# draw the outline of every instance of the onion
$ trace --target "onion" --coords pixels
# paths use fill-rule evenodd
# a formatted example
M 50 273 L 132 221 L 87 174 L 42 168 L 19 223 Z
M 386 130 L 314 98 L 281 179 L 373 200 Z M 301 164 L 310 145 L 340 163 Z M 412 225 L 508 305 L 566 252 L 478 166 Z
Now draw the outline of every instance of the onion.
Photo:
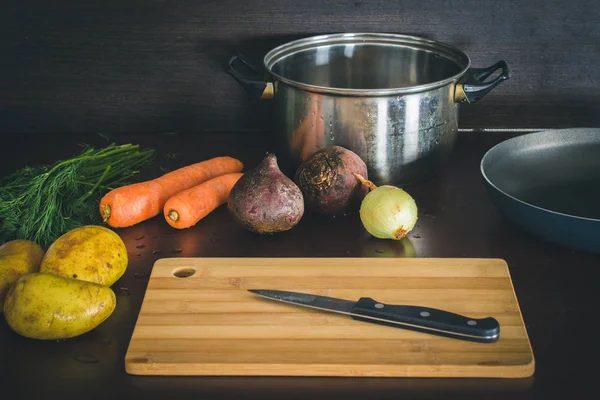
M 365 179 L 360 174 L 355 174 L 362 184 L 370 188 L 371 190 L 362 201 L 360 209 L 360 219 L 365 229 L 373 236 L 382 239 L 386 239 L 401 240 L 413 229 L 417 221 L 418 215 L 418 208 L 413 198 L 407 192 L 400 188 L 388 185 L 377 186 Z

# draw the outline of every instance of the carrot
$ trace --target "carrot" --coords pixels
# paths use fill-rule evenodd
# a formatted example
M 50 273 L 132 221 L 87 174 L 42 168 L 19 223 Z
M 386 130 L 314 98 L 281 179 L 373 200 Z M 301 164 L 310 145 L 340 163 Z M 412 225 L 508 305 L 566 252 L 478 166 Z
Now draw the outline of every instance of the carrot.
M 162 210 L 167 200 L 174 195 L 182 191 L 200 184 L 218 176 L 231 173 L 241 172 L 243 168 L 243 163 L 235 158 L 225 156 L 212 158 L 204 161 L 183 167 L 165 174 L 155 179 L 147 181 L 124 186 L 111 190 L 100 200 L 100 212 L 105 222 L 112 227 L 128 227 L 158 215 Z
M 179 229 L 190 228 L 215 209 L 227 202 L 230 191 L 235 184 L 241 177 L 244 173 L 232 173 L 219 176 L 194 187 L 183 191 L 170 198 L 165 204 L 163 211 L 166 221 L 173 227 Z

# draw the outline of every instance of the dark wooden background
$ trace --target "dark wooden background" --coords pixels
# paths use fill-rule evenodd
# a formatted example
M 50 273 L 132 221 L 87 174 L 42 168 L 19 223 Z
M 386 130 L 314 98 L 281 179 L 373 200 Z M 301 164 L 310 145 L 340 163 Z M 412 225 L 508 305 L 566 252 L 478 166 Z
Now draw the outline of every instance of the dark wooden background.
M 229 57 L 240 50 L 258 60 L 272 47 L 292 39 L 319 33 L 359 31 L 404 33 L 420 35 L 452 44 L 469 54 L 475 67 L 485 67 L 502 58 L 511 66 L 513 78 L 498 87 L 479 103 L 461 107 L 460 128 L 539 128 L 600 125 L 600 3 L 596 0 L 502 0 L 432 0 L 416 1 L 274 0 L 216 1 L 108 0 L 89 2 L 77 0 L 5 0 L 0 10 L 0 133 L 51 132 L 184 132 L 248 130 L 267 128 L 271 115 L 270 102 L 252 100 L 224 70 Z

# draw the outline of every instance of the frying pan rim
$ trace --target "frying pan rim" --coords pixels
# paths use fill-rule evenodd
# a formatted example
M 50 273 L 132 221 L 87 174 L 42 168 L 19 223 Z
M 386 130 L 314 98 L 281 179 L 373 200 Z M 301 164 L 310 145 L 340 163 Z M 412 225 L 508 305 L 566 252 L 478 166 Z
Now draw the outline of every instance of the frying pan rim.
M 483 177 L 488 184 L 496 191 L 525 206 L 533 208 L 543 212 L 563 217 L 579 220 L 600 223 L 600 219 L 580 216 L 559 212 L 544 208 L 527 202 L 514 196 L 499 188 L 488 176 L 484 167 L 484 163 L 493 151 L 498 151 L 497 148 L 502 145 L 509 142 L 514 141 L 525 136 L 529 137 L 536 135 L 548 134 L 558 132 L 593 130 L 598 130 L 600 133 L 600 128 L 586 127 L 582 127 L 578 128 L 549 129 L 518 135 L 503 141 L 495 145 L 488 149 L 481 159 L 480 164 L 480 170 Z

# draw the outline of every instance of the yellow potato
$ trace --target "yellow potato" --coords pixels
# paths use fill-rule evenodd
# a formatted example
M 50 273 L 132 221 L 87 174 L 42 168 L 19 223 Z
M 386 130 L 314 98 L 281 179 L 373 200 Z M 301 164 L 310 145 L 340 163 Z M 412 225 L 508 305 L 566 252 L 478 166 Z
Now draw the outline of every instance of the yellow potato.
M 43 272 L 110 286 L 116 282 L 124 273 L 128 264 L 128 258 L 126 246 L 120 237 L 110 229 L 101 226 L 89 225 L 73 229 L 59 237 L 48 249 L 41 263 L 40 272 Z
M 87 332 L 98 326 L 110 316 L 116 307 L 116 297 L 111 288 L 102 285 L 45 273 L 32 273 L 18 279 L 8 292 L 4 306 L 5 319 L 10 327 L 17 333 L 28 338 L 39 339 L 65 339 L 77 336 Z
M 13 240 L 3 244 L 0 248 L 0 313 L 2 313 L 4 300 L 9 289 L 12 284 L 17 281 L 20 277 L 29 273 L 38 272 L 40 267 L 40 263 L 44 255 L 44 251 L 42 247 L 33 241 L 25 240 Z

